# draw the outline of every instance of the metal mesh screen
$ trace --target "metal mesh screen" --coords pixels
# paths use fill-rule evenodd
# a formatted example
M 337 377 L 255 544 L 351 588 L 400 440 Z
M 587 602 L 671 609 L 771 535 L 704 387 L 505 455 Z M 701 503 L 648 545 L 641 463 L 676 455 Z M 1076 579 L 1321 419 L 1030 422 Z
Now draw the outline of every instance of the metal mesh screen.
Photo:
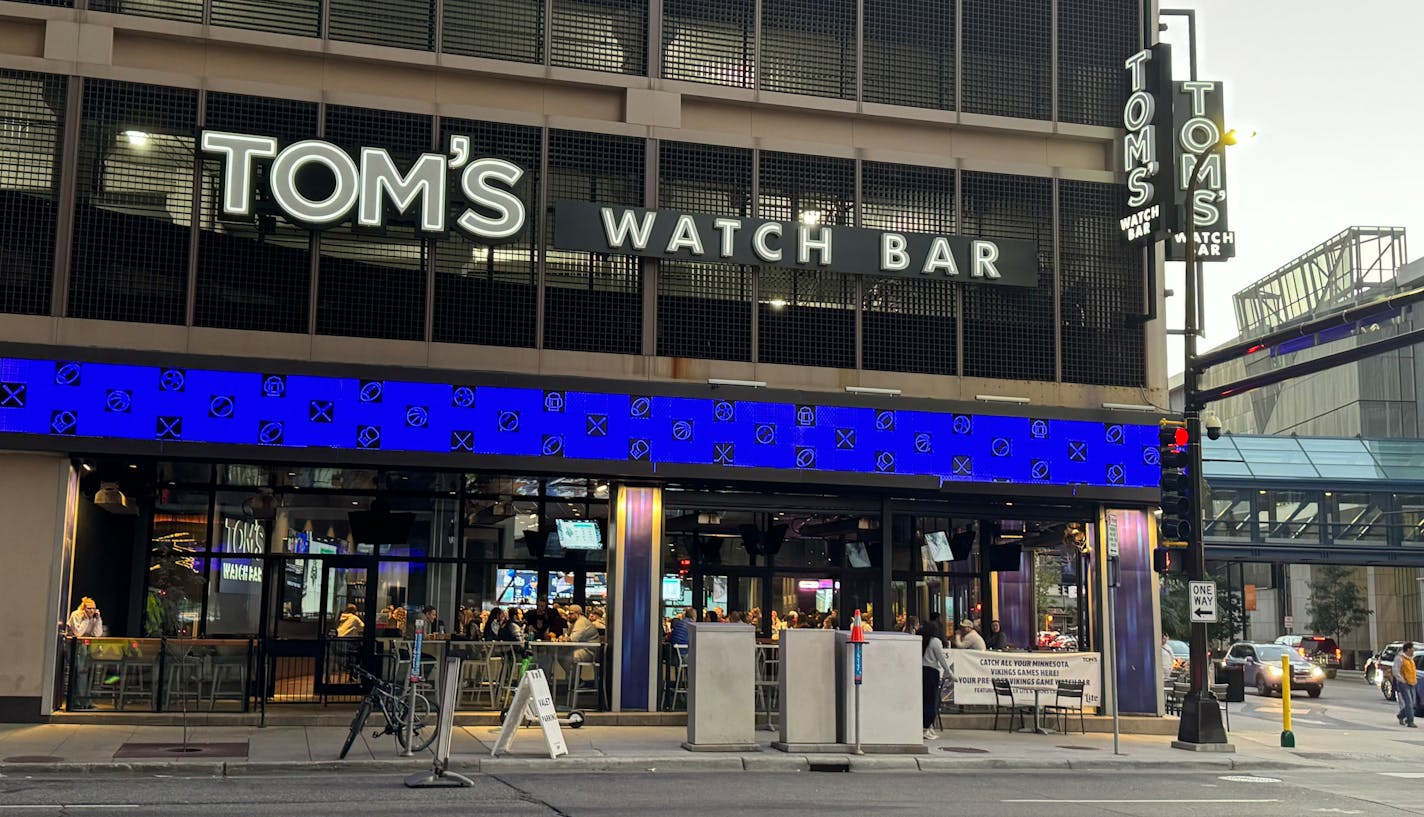
M 955 104 L 955 0 L 878 0 L 864 5 L 863 97 L 865 101 L 951 110 Z
M 174 324 L 182 324 L 185 318 L 196 126 L 197 93 L 191 90 L 86 79 L 83 96 L 68 314 L 73 317 Z
M 1143 313 L 1144 283 L 1141 254 L 1124 241 L 1115 218 L 1119 217 L 1124 194 L 1122 186 L 1061 180 L 1059 190 L 1060 248 L 1063 379 L 1069 382 L 1137 387 L 1145 383 L 1145 337 L 1143 324 L 1132 317 Z
M 67 84 L 65 77 L 0 69 L 0 108 L 3 112 L 4 147 L 0 151 L 0 312 L 28 314 L 48 314 L 50 309 L 57 214 L 58 182 Z
M 327 0 L 329 6 L 328 36 L 334 40 L 420 50 L 432 50 L 434 41 L 434 0 Z
M 965 112 L 1045 120 L 1051 117 L 1051 0 L 961 0 L 964 31 L 962 37 L 963 59 L 962 108 Z
M 752 87 L 754 67 L 755 3 L 751 0 L 727 0 L 710 4 L 704 0 L 663 0 L 663 74 L 665 78 L 738 87 Z
M 982 237 L 1023 239 L 1037 242 L 1039 249 L 1039 283 L 1035 289 L 978 285 L 963 288 L 964 376 L 1051 381 L 1056 378 L 1056 358 L 1053 296 L 1051 179 L 965 171 L 962 175 L 961 232 Z
M 749 268 L 741 266 L 673 261 L 662 261 L 659 268 L 658 285 L 658 331 L 657 354 L 664 356 L 747 361 L 751 358 L 752 274 Z
M 321 233 L 316 326 L 319 334 L 414 340 L 424 339 L 427 242 L 417 237 L 413 227 L 387 226 L 381 235 L 353 231 L 348 224 Z M 375 145 L 385 148 L 403 171 L 419 153 L 431 150 L 432 128 L 431 117 L 405 113 L 327 106 L 325 139 L 358 156 L 359 147 Z
M 777 268 L 762 269 L 760 281 L 758 339 L 759 362 L 792 365 L 855 368 L 854 277 L 838 273 Z
M 764 90 L 842 98 L 854 98 L 856 94 L 856 5 L 854 0 L 762 0 L 761 86 Z
M 1121 109 L 1128 94 L 1124 61 L 1138 49 L 1140 0 L 1058 0 L 1058 29 L 1059 91 L 1058 118 L 1065 122 L 1121 128 Z
M 735 360 L 751 360 L 752 283 L 750 270 L 743 266 L 661 261 L 658 280 L 658 355 Z M 663 141 L 660 147 L 659 207 L 747 218 L 751 213 L 752 151 L 744 149 Z
M 256 30 L 300 36 L 316 37 L 320 35 L 320 20 L 321 0 L 210 0 L 210 21 L 212 25 Z
M 159 18 L 195 23 L 201 23 L 203 16 L 203 0 L 89 0 L 89 10 Z
M 862 320 L 862 366 L 869 369 L 954 375 L 956 368 L 957 330 L 955 312 L 956 284 L 946 279 L 912 279 L 865 276 L 863 283 Z M 875 229 L 943 234 L 954 232 L 955 179 L 953 170 L 871 162 L 862 164 L 862 226 Z
M 644 201 L 644 141 L 638 138 L 554 130 L 549 133 L 547 198 L 550 205 L 546 233 L 544 344 L 546 348 L 631 354 L 641 352 L 642 280 L 639 258 L 557 250 L 552 247 L 554 202 L 569 199 L 627 205 Z
M 234 329 L 307 333 L 311 274 L 311 233 L 279 216 L 275 208 L 259 206 L 256 220 L 236 221 L 220 220 L 222 161 L 206 158 L 202 164 L 194 325 Z M 219 93 L 208 94 L 204 126 L 211 129 L 274 135 L 283 145 L 312 136 L 317 132 L 318 105 L 312 103 Z
M 497 156 L 515 163 L 526 171 L 515 189 L 526 206 L 526 225 L 514 239 L 491 247 L 473 243 L 468 235 L 455 229 L 447 238 L 434 242 L 436 263 L 433 337 L 435 341 L 521 347 L 534 347 L 537 299 L 537 262 L 535 249 L 539 223 L 538 200 L 541 139 L 539 128 L 466 120 L 442 119 L 440 146 L 448 145 L 450 135 L 469 135 L 475 156 Z
M 647 72 L 647 21 L 648 3 L 644 0 L 553 0 L 550 53 L 550 64 L 555 66 L 639 75 Z
M 828 272 L 764 269 L 760 278 L 758 343 L 760 362 L 850 368 L 855 366 L 854 276 Z M 784 221 L 836 225 L 851 225 L 854 217 L 854 161 L 847 159 L 790 154 L 764 151 L 760 153 L 758 216 Z
M 761 151 L 760 156 L 760 186 L 757 215 L 766 218 L 787 221 L 799 221 L 848 226 L 853 223 L 855 197 L 854 180 L 854 162 L 849 159 Z
M 442 51 L 453 54 L 530 63 L 543 63 L 543 42 L 545 31 L 544 0 L 446 0 L 443 7 Z

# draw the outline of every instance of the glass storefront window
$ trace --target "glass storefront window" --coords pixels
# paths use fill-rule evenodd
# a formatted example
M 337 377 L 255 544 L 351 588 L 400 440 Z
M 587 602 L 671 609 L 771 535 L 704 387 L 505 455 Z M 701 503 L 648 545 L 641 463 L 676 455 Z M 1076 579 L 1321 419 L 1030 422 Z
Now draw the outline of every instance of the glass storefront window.
M 144 637 L 196 637 L 203 603 L 204 589 L 203 572 L 205 560 L 189 552 L 155 548 L 149 558 L 148 587 L 142 617 L 143 625 L 142 629 Z
M 259 627 L 264 564 L 262 558 L 226 558 L 211 560 L 207 591 L 206 636 L 230 635 L 257 635 Z
M 1424 545 L 1424 494 L 1398 494 L 1396 498 L 1401 527 L 1401 534 L 1403 543 L 1408 546 L 1415 546 Z

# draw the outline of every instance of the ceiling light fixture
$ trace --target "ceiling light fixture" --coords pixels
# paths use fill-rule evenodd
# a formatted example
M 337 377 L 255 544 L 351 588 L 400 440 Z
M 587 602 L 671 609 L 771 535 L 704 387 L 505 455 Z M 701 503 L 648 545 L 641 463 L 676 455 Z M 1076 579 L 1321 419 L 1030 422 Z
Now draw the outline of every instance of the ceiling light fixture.
M 1031 402 L 1030 398 L 1018 396 L 1009 396 L 985 394 L 976 394 L 975 399 L 982 402 L 1018 404 L 1027 404 Z

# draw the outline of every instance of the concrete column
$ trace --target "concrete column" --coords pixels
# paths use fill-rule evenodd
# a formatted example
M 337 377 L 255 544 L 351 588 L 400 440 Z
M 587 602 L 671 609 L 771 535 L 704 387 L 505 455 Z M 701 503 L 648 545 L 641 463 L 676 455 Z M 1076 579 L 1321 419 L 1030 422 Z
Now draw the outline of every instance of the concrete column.
M 683 747 L 695 751 L 756 751 L 754 702 L 755 658 L 755 629 L 751 624 L 689 623 L 689 669 L 687 739 Z
M 66 613 L 68 589 L 64 580 L 73 550 L 73 504 L 78 494 L 69 459 L 61 455 L 5 452 L 0 455 L 0 542 L 8 581 L 0 597 L 0 699 L 0 722 L 36 722 L 53 710 L 59 625 Z
M 836 631 L 821 629 L 789 629 L 781 632 L 779 649 L 779 664 L 780 740 L 773 747 L 787 751 L 804 751 L 809 746 L 822 746 L 836 743 Z
M 861 744 L 866 751 L 926 753 L 922 735 L 922 653 L 920 636 L 902 633 L 868 632 L 862 656 L 861 715 Z M 835 631 L 840 695 L 839 732 L 842 744 L 855 744 L 855 694 L 853 658 L 848 631 Z

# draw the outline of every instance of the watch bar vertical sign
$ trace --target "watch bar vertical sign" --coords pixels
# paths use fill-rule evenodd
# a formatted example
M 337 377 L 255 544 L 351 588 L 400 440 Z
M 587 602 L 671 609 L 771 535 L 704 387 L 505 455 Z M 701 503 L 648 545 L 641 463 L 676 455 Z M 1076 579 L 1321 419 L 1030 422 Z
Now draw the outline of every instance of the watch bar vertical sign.
M 1188 81 L 1175 83 L 1172 131 L 1176 136 L 1174 191 L 1177 221 L 1172 225 L 1173 235 L 1167 249 L 1167 261 L 1185 261 L 1185 221 L 1188 205 L 1195 209 L 1196 259 L 1203 262 L 1221 262 L 1235 256 L 1234 233 L 1230 230 L 1227 215 L 1226 150 L 1220 140 L 1225 128 L 1223 83 L 1216 81 Z M 1201 160 L 1204 169 L 1192 203 L 1186 202 L 1186 192 L 1196 165 L 1195 156 L 1210 149 Z
M 1123 109 L 1124 136 L 1121 168 L 1126 175 L 1128 192 L 1127 211 L 1119 221 L 1124 237 L 1133 244 L 1151 243 L 1165 236 L 1176 220 L 1172 212 L 1176 200 L 1173 194 L 1173 105 L 1170 46 L 1158 43 L 1131 56 L 1124 65 L 1129 85 L 1129 95 Z

